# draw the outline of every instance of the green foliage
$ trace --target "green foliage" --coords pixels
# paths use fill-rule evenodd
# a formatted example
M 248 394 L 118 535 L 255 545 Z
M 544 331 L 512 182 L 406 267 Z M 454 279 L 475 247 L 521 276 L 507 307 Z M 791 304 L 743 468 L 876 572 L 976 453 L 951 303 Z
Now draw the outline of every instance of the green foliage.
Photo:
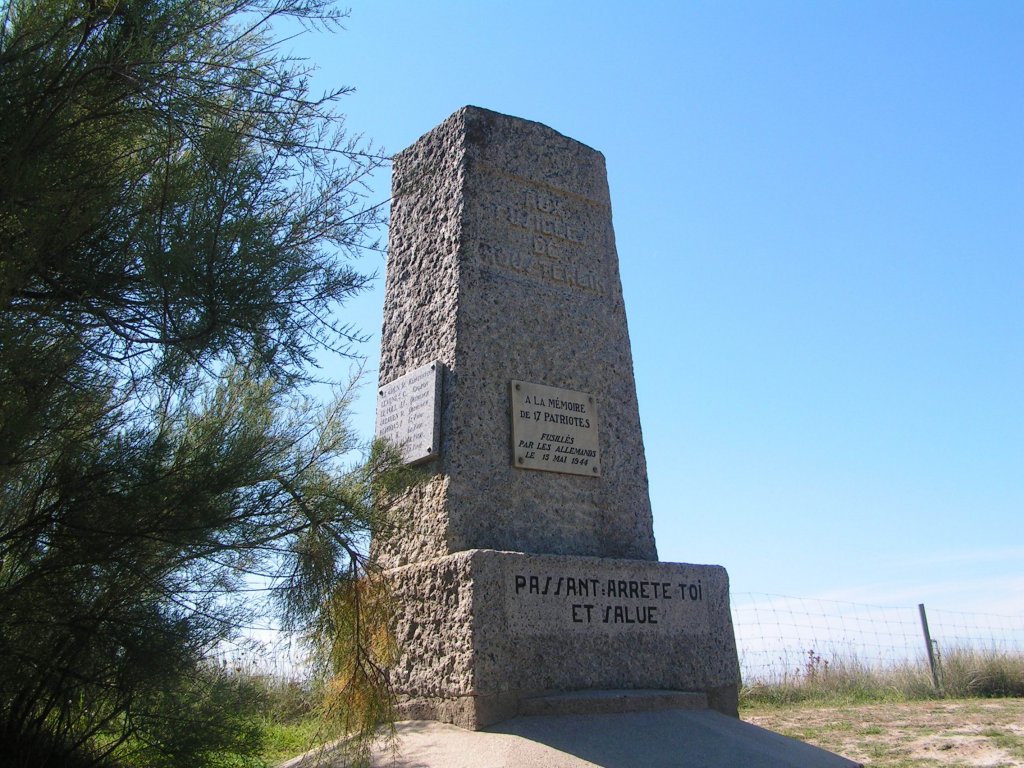
M 259 730 L 250 724 L 253 697 L 206 662 L 222 642 L 237 635 L 261 608 L 245 601 L 247 578 L 260 577 L 278 585 L 286 624 L 322 638 L 326 627 L 348 631 L 359 664 L 375 662 L 375 620 L 337 623 L 335 596 L 367 573 L 366 537 L 387 525 L 388 506 L 406 476 L 393 453 L 379 445 L 366 463 L 347 468 L 358 441 L 345 420 L 352 390 L 342 390 L 326 407 L 303 396 L 315 353 L 324 347 L 345 354 L 357 336 L 331 313 L 369 279 L 347 263 L 371 243 L 378 212 L 362 200 L 362 179 L 384 160 L 347 136 L 334 106 L 342 91 L 315 98 L 307 90 L 308 69 L 275 48 L 269 24 L 281 16 L 330 27 L 339 17 L 325 0 L 10 0 L 0 4 L 0 322 L 0 739 L 15 747 L 0 752 L 11 765 L 50 765 L 112 759 L 148 766 L 243 765 L 259 748 Z
M 254 680 L 231 674 L 212 666 L 205 665 L 195 674 L 176 678 L 174 687 L 158 692 L 140 716 L 141 722 L 117 752 L 121 761 L 148 768 L 183 765 L 207 765 L 219 768 L 263 768 L 258 756 L 265 744 L 264 725 L 259 713 L 265 696 L 263 688 Z
M 324 0 L 292 0 L 267 4 L 251 0 L 108 0 L 104 2 L 8 0 L 0 46 L 0 141 L 5 148 L 0 164 L 0 251 L 4 258 L 0 303 L 23 332 L 70 337 L 97 360 L 147 362 L 168 375 L 182 375 L 186 366 L 226 359 L 258 359 L 278 376 L 298 373 L 319 345 L 342 347 L 352 334 L 327 319 L 331 307 L 365 286 L 365 278 L 335 256 L 366 246 L 367 227 L 376 221 L 375 209 L 362 206 L 360 180 L 383 160 L 347 138 L 331 108 L 337 93 L 314 99 L 307 92 L 308 69 L 276 52 L 267 35 L 267 24 L 276 16 L 290 15 L 331 23 L 337 17 Z

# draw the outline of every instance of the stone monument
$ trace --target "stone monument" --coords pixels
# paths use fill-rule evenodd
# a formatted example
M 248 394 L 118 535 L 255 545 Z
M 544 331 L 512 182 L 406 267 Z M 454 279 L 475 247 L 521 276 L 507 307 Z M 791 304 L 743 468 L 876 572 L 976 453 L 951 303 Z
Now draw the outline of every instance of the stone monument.
M 540 124 L 465 106 L 395 158 L 378 401 L 377 434 L 403 445 L 407 462 L 421 464 L 430 479 L 407 499 L 398 532 L 373 544 L 401 605 L 396 628 L 402 656 L 390 672 L 405 716 L 479 728 L 521 713 L 609 711 L 658 705 L 705 706 L 736 715 L 738 671 L 726 572 L 722 567 L 657 562 L 644 452 L 603 155 Z

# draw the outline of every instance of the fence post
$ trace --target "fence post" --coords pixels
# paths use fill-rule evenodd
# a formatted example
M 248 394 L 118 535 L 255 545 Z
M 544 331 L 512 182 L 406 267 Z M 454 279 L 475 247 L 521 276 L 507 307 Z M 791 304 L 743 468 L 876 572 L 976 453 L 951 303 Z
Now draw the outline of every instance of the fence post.
M 941 694 L 941 689 L 938 671 L 933 647 L 933 643 L 931 638 L 924 603 L 918 605 L 923 633 L 934 687 L 936 691 Z

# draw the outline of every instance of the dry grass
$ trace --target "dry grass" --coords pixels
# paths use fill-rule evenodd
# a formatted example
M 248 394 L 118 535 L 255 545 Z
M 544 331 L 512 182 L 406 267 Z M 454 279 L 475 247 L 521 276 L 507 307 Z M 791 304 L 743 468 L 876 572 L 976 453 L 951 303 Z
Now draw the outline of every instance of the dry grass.
M 741 687 L 741 706 L 784 706 L 802 703 L 839 704 L 936 700 L 945 697 L 1024 697 L 1024 654 L 1003 652 L 952 649 L 940 657 L 939 672 L 940 689 L 935 688 L 930 671 L 926 664 L 902 664 L 883 667 L 871 666 L 854 659 L 835 658 L 828 659 L 810 650 L 799 669 L 785 672 L 768 682 L 755 682 Z
M 976 766 L 1007 768 L 1024 768 L 1024 699 L 981 699 L 973 698 L 829 706 L 806 702 L 787 706 L 749 706 L 740 711 L 743 719 L 769 729 L 810 743 L 875 768 L 916 768 Z
M 960 649 L 946 652 L 940 659 L 938 690 L 926 664 L 907 664 L 878 668 L 849 659 L 827 659 L 811 650 L 801 666 L 767 683 L 752 684 L 741 687 L 741 716 L 746 720 L 878 768 L 908 768 L 912 766 L 979 766 L 1024 768 L 1024 654 Z

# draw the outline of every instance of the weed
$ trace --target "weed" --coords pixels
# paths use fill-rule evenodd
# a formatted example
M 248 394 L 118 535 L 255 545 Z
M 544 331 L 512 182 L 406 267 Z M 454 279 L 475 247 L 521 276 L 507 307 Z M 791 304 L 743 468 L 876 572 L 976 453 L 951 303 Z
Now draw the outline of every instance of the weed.
M 810 649 L 803 670 L 804 678 L 806 682 L 813 683 L 827 677 L 829 669 L 829 661 L 818 654 L 812 649 Z
M 942 677 L 943 689 L 948 695 L 960 697 L 1024 697 L 1024 656 L 996 650 L 981 651 L 974 649 L 954 649 L 945 651 L 942 660 Z
M 854 658 L 835 657 L 830 659 L 814 649 L 808 651 L 798 667 L 783 664 L 781 677 L 765 681 L 757 681 L 741 687 L 740 698 L 741 706 L 747 708 L 787 706 L 810 702 L 832 705 L 934 700 L 944 697 L 973 698 L 1024 697 L 1024 654 L 995 651 L 962 650 L 946 649 L 941 658 L 942 693 L 935 690 L 927 663 L 903 663 L 882 667 L 868 665 Z

